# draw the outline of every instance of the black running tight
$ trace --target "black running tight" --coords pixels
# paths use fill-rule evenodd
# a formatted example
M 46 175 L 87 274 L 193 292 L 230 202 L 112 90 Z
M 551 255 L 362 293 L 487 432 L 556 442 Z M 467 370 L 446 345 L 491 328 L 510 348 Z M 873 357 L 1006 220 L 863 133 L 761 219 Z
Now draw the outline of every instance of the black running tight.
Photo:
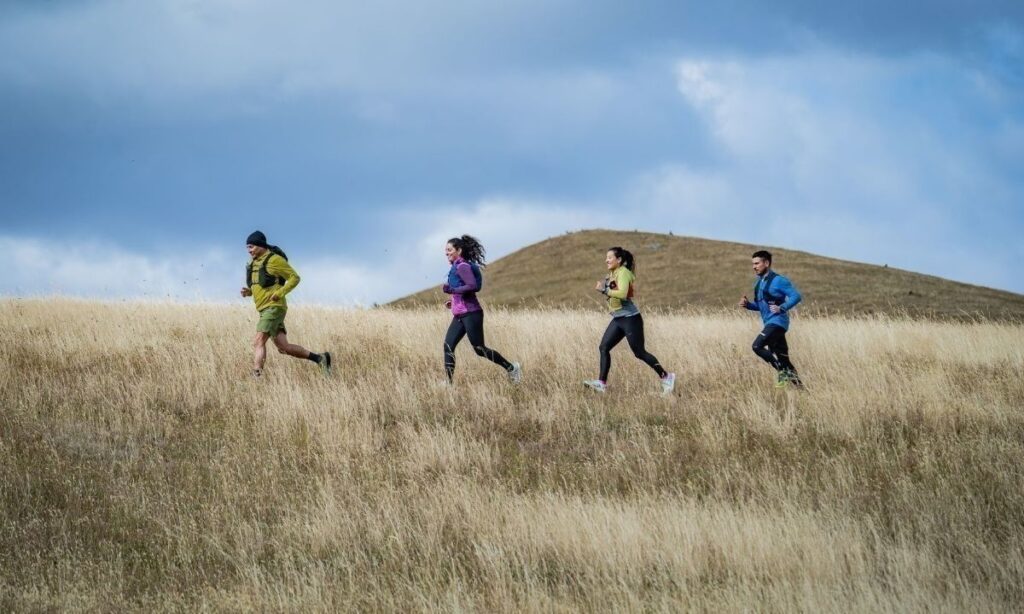
M 483 311 L 474 311 L 454 317 L 447 331 L 444 343 L 444 360 L 445 368 L 448 378 L 452 379 L 455 366 L 455 348 L 464 336 L 468 336 L 470 342 L 476 354 L 491 361 L 507 370 L 512 370 L 512 365 L 501 354 L 485 346 L 483 325 L 484 315 Z
M 655 357 L 646 351 L 642 315 L 638 314 L 633 316 L 621 317 L 613 317 L 606 330 L 600 344 L 600 381 L 607 381 L 611 363 L 611 351 L 624 337 L 635 356 L 650 366 L 661 377 L 665 376 L 666 372 Z
M 788 352 L 788 344 L 785 337 L 786 331 L 782 327 L 775 325 L 767 325 L 752 344 L 752 351 L 777 370 L 797 371 L 790 360 Z

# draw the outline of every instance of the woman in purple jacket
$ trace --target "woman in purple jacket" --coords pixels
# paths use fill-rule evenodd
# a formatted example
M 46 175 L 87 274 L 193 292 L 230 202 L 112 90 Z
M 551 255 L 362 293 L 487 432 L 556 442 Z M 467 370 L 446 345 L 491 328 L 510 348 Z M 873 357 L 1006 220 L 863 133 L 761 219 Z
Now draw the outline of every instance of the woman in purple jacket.
M 483 323 L 484 315 L 476 294 L 482 286 L 481 267 L 485 266 L 485 250 L 478 240 L 468 235 L 448 240 L 445 249 L 446 257 L 451 265 L 447 281 L 441 289 L 452 298 L 445 304 L 451 308 L 453 318 L 446 335 L 444 345 L 444 360 L 446 373 L 451 383 L 455 366 L 455 348 L 464 336 L 468 336 L 476 354 L 493 362 L 506 370 L 512 382 L 517 383 L 521 382 L 521 369 L 519 363 L 510 363 L 500 353 L 485 346 Z

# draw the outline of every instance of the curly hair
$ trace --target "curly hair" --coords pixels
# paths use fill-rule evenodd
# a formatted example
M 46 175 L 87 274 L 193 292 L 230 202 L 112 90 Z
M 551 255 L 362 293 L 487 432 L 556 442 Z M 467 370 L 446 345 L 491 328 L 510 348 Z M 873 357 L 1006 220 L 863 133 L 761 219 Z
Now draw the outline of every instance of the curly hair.
M 461 252 L 461 257 L 467 261 L 474 263 L 480 266 L 486 266 L 485 258 L 486 256 L 485 250 L 481 243 L 475 238 L 467 234 L 460 237 L 450 238 L 447 243 L 451 245 Z

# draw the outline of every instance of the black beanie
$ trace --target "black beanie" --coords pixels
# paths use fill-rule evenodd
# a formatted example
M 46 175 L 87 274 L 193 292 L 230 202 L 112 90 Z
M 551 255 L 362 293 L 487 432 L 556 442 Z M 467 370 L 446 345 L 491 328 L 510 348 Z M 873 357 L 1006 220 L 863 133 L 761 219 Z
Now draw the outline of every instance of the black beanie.
M 264 248 L 267 248 L 268 246 L 266 238 L 263 232 L 257 230 L 249 235 L 246 241 L 246 245 L 252 245 Z

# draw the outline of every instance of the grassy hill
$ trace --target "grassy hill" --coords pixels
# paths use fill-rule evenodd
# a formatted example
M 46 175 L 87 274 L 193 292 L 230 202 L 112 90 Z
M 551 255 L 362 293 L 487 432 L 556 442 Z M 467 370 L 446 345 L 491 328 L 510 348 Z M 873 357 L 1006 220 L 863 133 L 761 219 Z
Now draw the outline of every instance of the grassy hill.
M 336 372 L 324 378 L 313 364 L 271 353 L 263 380 L 251 380 L 249 343 L 256 318 L 251 306 L 124 304 L 53 300 L 0 300 L 0 505 L 0 612 L 648 612 L 1007 612 L 1024 604 L 1024 325 L 1005 322 L 945 322 L 884 318 L 805 318 L 789 339 L 808 389 L 802 392 L 775 390 L 771 373 L 748 349 L 758 324 L 744 312 L 663 314 L 648 320 L 648 347 L 681 378 L 674 397 L 657 396 L 657 377 L 623 345 L 616 351 L 607 395 L 588 394 L 579 383 L 597 370 L 597 343 L 608 317 L 594 310 L 494 311 L 488 317 L 488 342 L 525 366 L 519 387 L 462 343 L 454 386 L 445 385 L 440 350 L 448 319 L 442 310 L 335 310 L 294 305 L 287 318 L 293 341 L 336 352 Z
M 638 277 L 637 298 L 642 308 L 680 309 L 732 307 L 742 294 L 750 294 L 753 279 L 749 256 L 761 246 L 651 233 L 602 230 L 589 230 L 554 237 L 522 249 L 487 266 L 486 284 L 481 296 L 486 305 L 516 307 L 549 306 L 603 308 L 603 299 L 592 290 L 594 283 L 604 275 L 604 254 L 609 246 L 620 245 L 632 251 L 637 259 Z M 798 251 L 770 247 L 776 270 L 790 277 L 805 296 L 802 313 L 832 313 L 847 314 L 880 313 L 953 318 L 978 315 L 999 319 L 1024 319 L 1024 296 L 892 268 L 834 259 Z M 445 299 L 438 288 L 425 290 L 393 302 L 397 306 L 435 305 Z

